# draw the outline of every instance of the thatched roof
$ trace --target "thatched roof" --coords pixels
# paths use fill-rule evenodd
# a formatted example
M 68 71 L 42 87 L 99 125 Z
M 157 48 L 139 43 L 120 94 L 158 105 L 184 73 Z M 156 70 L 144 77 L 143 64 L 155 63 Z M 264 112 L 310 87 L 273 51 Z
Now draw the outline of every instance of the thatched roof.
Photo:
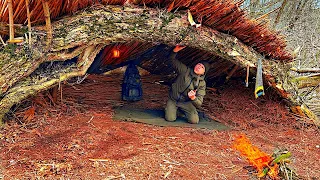
M 75 0 L 71 1 L 57 0 L 47 0 L 49 4 L 51 19 L 56 19 L 65 15 L 71 14 L 81 9 L 100 3 L 102 4 L 123 5 L 129 1 L 130 3 L 140 5 L 166 7 L 168 11 L 173 11 L 179 9 L 184 9 L 188 8 L 191 12 L 196 20 L 204 25 L 212 28 L 220 32 L 226 33 L 235 36 L 244 43 L 268 58 L 272 58 L 278 60 L 288 60 L 292 59 L 291 55 L 286 51 L 286 43 L 283 37 L 278 33 L 268 28 L 265 22 L 258 19 L 248 19 L 244 10 L 240 9 L 241 4 L 245 1 L 242 0 L 234 3 L 234 0 L 171 0 L 90 0 Z M 14 24 L 27 24 L 27 19 L 26 0 L 12 0 L 14 15 Z M 38 0 L 30 0 L 29 5 L 31 16 L 31 21 L 33 25 L 45 22 L 42 1 Z M 8 0 L 0 0 L 0 22 L 9 23 L 9 18 L 7 4 Z M 9 34 L 4 29 L 0 28 L 0 33 L 5 34 Z

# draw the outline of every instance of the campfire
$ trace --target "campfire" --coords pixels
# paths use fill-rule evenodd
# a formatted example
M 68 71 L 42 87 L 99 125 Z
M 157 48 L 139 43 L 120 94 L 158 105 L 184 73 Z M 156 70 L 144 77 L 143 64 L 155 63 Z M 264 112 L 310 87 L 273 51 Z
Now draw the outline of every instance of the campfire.
M 286 179 L 290 180 L 295 179 L 299 179 L 295 172 L 288 167 L 287 163 L 290 162 L 288 158 L 291 157 L 291 152 L 284 150 L 276 150 L 272 155 L 268 155 L 268 154 L 260 150 L 258 147 L 254 146 L 246 136 L 242 134 L 243 135 L 236 135 L 233 147 L 241 153 L 241 155 L 247 159 L 252 167 L 255 168 L 257 177 L 261 178 L 266 177 L 273 179 Z

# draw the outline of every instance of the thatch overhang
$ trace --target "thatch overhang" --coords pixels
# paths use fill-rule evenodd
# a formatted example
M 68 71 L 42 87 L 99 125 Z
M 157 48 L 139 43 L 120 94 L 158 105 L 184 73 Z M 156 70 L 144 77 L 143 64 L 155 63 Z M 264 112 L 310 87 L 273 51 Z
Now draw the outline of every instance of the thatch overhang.
M 278 33 L 269 29 L 264 21 L 247 18 L 245 11 L 239 8 L 244 1 L 243 0 L 236 2 L 233 0 L 226 0 L 222 1 L 218 0 L 140 0 L 77 0 L 73 1 L 55 0 L 45 0 L 49 5 L 51 19 L 58 19 L 65 15 L 69 15 L 77 11 L 87 7 L 101 3 L 105 5 L 118 5 L 133 4 L 142 6 L 146 5 L 152 7 L 163 7 L 172 12 L 179 10 L 189 9 L 196 20 L 202 24 L 223 33 L 226 33 L 236 37 L 242 42 L 253 48 L 258 52 L 268 57 L 279 60 L 291 60 L 292 58 L 290 54 L 285 49 L 286 46 L 285 39 Z M 12 0 L 12 5 L 14 10 L 13 17 L 14 24 L 27 25 L 27 17 L 26 0 Z M 29 0 L 30 18 L 32 24 L 40 24 L 44 22 L 45 18 L 42 1 Z M 9 18 L 7 4 L 9 0 L 2 0 L 0 3 L 0 22 L 9 24 Z M 0 29 L 2 33 L 8 34 L 8 30 L 4 29 Z
M 70 78 L 85 75 L 91 65 L 95 65 L 99 68 L 119 64 L 131 59 L 141 58 L 141 55 L 149 49 L 156 46 L 160 43 L 170 46 L 180 43 L 189 46 L 179 54 L 178 58 L 186 64 L 192 65 L 203 59 L 209 60 L 213 68 L 209 73 L 209 78 L 214 79 L 223 75 L 233 74 L 235 71 L 241 73 L 246 66 L 256 67 L 257 58 L 263 59 L 265 81 L 280 93 L 285 98 L 290 100 L 292 106 L 300 106 L 301 104 L 294 95 L 293 88 L 284 89 L 283 84 L 287 84 L 287 78 L 284 72 L 276 68 L 288 69 L 287 62 L 293 59 L 286 49 L 285 39 L 279 34 L 269 29 L 264 21 L 248 19 L 244 11 L 239 8 L 242 2 L 224 1 L 110 1 L 87 0 L 72 1 L 52 1 L 30 1 L 29 6 L 31 14 L 32 30 L 32 49 L 26 44 L 15 47 L 9 51 L 3 51 L 1 64 L 0 93 L 2 98 L 0 103 L 1 117 L 10 109 L 12 105 L 37 92 L 51 87 Z M 141 63 L 141 67 L 148 70 L 152 73 L 163 73 L 168 75 L 172 72 L 164 60 L 167 47 L 150 58 L 145 57 Z M 14 12 L 13 20 L 15 24 L 20 24 L 20 31 L 16 30 L 17 35 L 22 36 L 26 33 L 27 16 L 25 0 L 12 1 Z M 54 61 L 66 61 L 76 58 L 75 66 L 67 66 L 58 70 L 52 69 L 45 78 L 36 75 L 35 71 L 42 63 Z M 9 27 L 5 24 L 9 23 L 7 1 L 0 1 L 0 20 L 3 25 L 0 31 L 3 35 L 9 35 Z M 53 39 L 47 44 L 48 31 L 43 24 L 45 20 L 43 2 L 48 4 L 52 23 Z M 203 25 L 199 28 L 191 27 L 187 20 L 187 8 L 191 11 L 195 20 Z M 114 48 L 120 49 L 122 56 L 118 58 L 107 57 Z M 99 54 L 105 54 L 103 60 L 97 64 L 92 63 Z M 308 108 L 304 108 L 307 115 L 314 119 L 318 119 Z M 17 59 L 16 63 L 11 61 Z M 16 67 L 24 67 L 20 69 Z

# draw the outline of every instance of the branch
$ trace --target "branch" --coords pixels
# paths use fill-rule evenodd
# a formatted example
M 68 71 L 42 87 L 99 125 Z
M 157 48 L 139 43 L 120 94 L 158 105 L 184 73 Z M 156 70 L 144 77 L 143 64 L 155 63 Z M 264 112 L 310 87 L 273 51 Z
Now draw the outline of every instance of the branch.
M 104 46 L 102 45 L 92 45 L 88 47 L 87 47 L 81 55 L 77 64 L 78 66 L 78 70 L 74 70 L 70 72 L 65 73 L 61 73 L 58 77 L 47 80 L 45 80 L 49 77 L 44 77 L 44 82 L 40 84 L 27 85 L 23 84 L 23 85 L 11 88 L 7 95 L 0 101 L 0 126 L 1 126 L 3 122 L 3 118 L 13 105 L 18 103 L 30 96 L 50 88 L 54 86 L 60 82 L 67 80 L 73 77 L 81 76 L 85 75 L 86 72 L 94 60 L 95 57 Z M 30 84 L 33 82 L 27 82 Z
M 299 89 L 307 87 L 314 87 L 319 85 L 320 83 L 320 73 L 311 75 L 306 76 L 302 76 L 298 77 L 292 79 L 291 82 L 294 82 L 298 84 L 298 87 Z
M 308 118 L 309 116 L 310 120 L 311 118 L 315 125 L 318 125 L 316 126 L 320 127 L 320 120 L 314 112 L 312 112 L 304 103 L 303 105 L 302 103 L 301 108 L 303 111 L 307 116 Z
M 320 73 L 320 68 L 298 68 L 300 69 L 292 67 L 291 69 L 290 67 L 290 70 L 300 73 Z
M 47 44 L 49 45 L 51 42 L 53 37 L 52 32 L 51 22 L 50 15 L 50 10 L 49 5 L 47 0 L 42 0 L 44 14 L 46 23 L 47 37 Z
M 275 27 L 277 25 L 283 12 L 284 8 L 287 3 L 287 0 L 283 0 L 283 1 L 278 12 L 275 20 L 274 25 Z

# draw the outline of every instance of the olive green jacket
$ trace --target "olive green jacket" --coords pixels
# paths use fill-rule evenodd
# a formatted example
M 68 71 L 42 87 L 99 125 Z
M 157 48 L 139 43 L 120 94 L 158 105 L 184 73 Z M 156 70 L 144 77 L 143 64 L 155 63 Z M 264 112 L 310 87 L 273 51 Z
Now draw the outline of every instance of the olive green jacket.
M 177 102 L 184 102 L 191 101 L 195 107 L 200 108 L 203 102 L 203 99 L 206 93 L 206 83 L 204 79 L 205 75 L 201 75 L 201 76 L 194 73 L 194 70 L 186 66 L 186 65 L 179 61 L 175 58 L 177 53 L 171 53 L 170 57 L 171 63 L 175 70 L 177 71 L 178 75 L 171 87 L 169 97 L 173 100 Z M 196 92 L 196 98 L 192 101 L 188 96 L 188 92 L 191 90 L 196 90 L 194 89 L 198 90 Z

